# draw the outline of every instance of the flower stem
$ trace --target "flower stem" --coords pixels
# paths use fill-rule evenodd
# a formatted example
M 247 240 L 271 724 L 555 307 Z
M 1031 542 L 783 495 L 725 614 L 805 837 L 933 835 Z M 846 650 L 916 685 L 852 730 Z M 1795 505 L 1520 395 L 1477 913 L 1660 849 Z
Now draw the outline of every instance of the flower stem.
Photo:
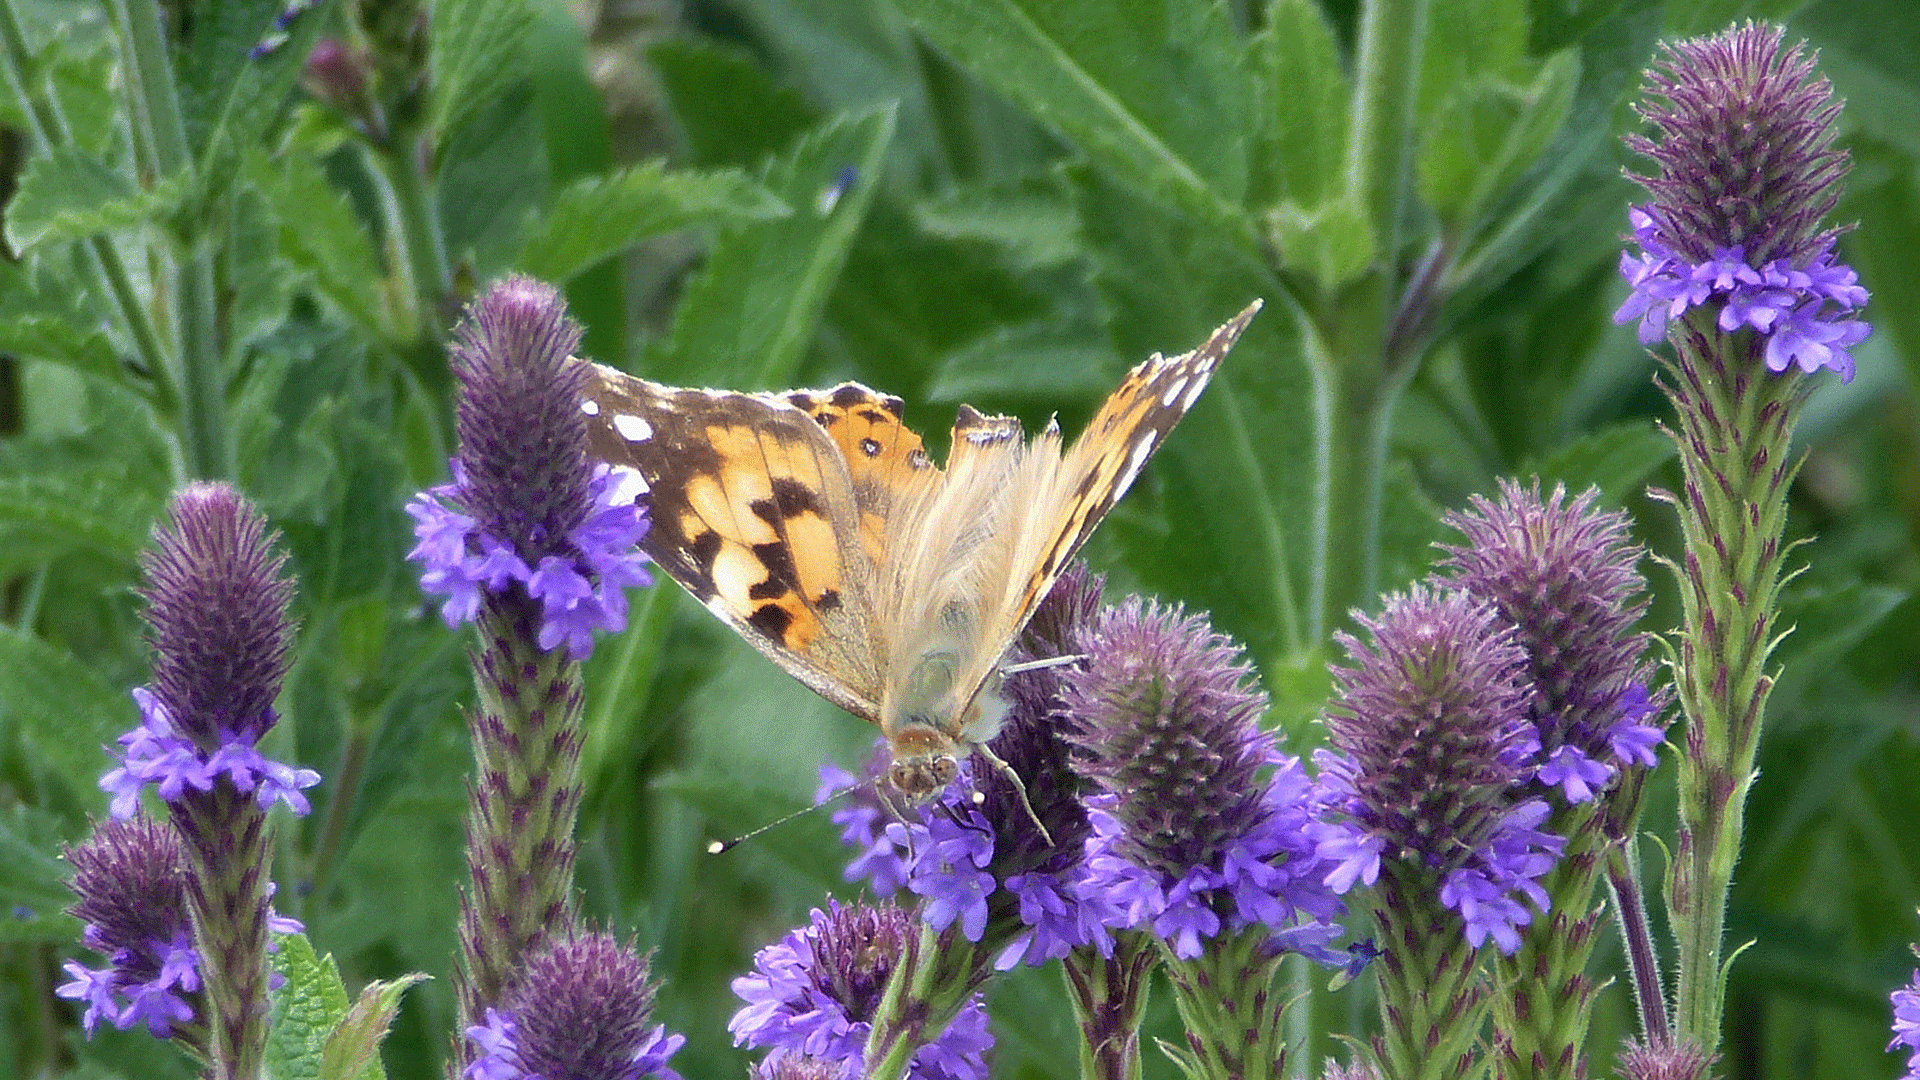
M 1136 931 L 1117 934 L 1112 957 L 1103 958 L 1091 947 L 1078 947 L 1065 958 L 1063 969 L 1081 1035 L 1080 1054 L 1081 1080 L 1140 1080 L 1139 1028 L 1148 998 L 1151 975 L 1160 955 L 1149 937 Z
M 1165 964 L 1187 1035 L 1185 1048 L 1164 1047 L 1191 1080 L 1275 1080 L 1285 1075 L 1284 1000 L 1275 1000 L 1272 985 L 1282 957 L 1271 953 L 1269 933 L 1259 926 L 1211 939 L 1200 957 L 1188 961 L 1167 956 Z
M 470 788 L 467 843 L 472 890 L 463 900 L 462 962 L 456 973 L 460 1030 L 482 1023 L 487 1006 L 497 1004 L 510 975 L 535 945 L 571 930 L 573 913 L 574 826 L 581 794 L 578 775 L 582 689 L 579 666 L 564 648 L 545 652 L 536 645 L 539 605 L 516 590 L 487 597 L 477 622 L 483 644 L 475 659 L 478 702 L 469 717 L 477 771 Z
M 1466 944 L 1463 919 L 1454 911 L 1437 904 L 1438 884 L 1430 875 L 1400 864 L 1383 867 L 1374 914 L 1382 952 L 1373 966 L 1378 982 L 1383 1035 L 1375 1047 L 1384 1080 L 1457 1080 L 1484 1075 L 1485 1067 L 1473 1050 L 1488 1006 L 1487 992 L 1477 973 L 1476 950 Z
M 917 944 L 902 957 L 873 1016 L 865 1054 L 865 1080 L 902 1080 L 919 1048 L 939 1038 L 987 976 L 984 951 L 961 936 L 957 924 L 938 932 L 922 923 Z
M 1678 945 L 1676 1034 L 1710 1052 L 1718 1048 L 1725 987 L 1723 941 L 1727 896 L 1743 836 L 1744 802 L 1753 779 L 1765 705 L 1775 678 L 1766 665 L 1780 632 L 1776 625 L 1779 590 L 1784 581 L 1786 494 L 1798 467 L 1789 454 L 1792 428 L 1811 386 L 1806 379 L 1768 375 L 1763 360 L 1764 340 L 1745 330 L 1729 336 L 1713 326 L 1711 313 L 1694 312 L 1670 334 L 1677 351 L 1660 384 L 1674 405 L 1678 429 L 1669 433 L 1679 448 L 1684 485 L 1681 495 L 1661 494 L 1678 511 L 1684 539 L 1683 565 L 1674 567 L 1684 606 L 1674 684 L 1688 724 L 1679 772 L 1679 840 L 1667 897 Z
M 254 1080 L 262 1075 L 268 1018 L 266 949 L 269 872 L 272 848 L 264 811 L 229 784 L 217 783 L 209 792 L 188 791 L 174 809 L 173 818 L 189 860 L 188 891 L 196 945 L 202 958 L 201 977 L 209 1014 L 207 1044 L 210 1080 Z
M 1552 900 L 1548 916 L 1527 929 L 1515 954 L 1497 957 L 1493 964 L 1496 988 L 1492 1004 L 1497 1041 L 1497 1074 L 1504 1079 L 1576 1080 L 1587 1075 L 1584 1045 L 1595 987 L 1585 971 L 1596 941 L 1598 925 L 1604 909 L 1593 906 L 1593 896 L 1613 842 L 1604 829 L 1605 817 L 1597 801 L 1561 808 L 1547 829 L 1570 840 L 1562 860 L 1541 882 Z

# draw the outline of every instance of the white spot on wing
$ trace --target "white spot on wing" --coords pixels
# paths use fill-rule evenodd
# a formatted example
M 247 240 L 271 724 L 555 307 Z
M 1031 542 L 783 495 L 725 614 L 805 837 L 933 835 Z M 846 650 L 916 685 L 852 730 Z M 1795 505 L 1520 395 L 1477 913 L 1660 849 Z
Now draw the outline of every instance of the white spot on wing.
M 614 505 L 624 505 L 633 503 L 650 492 L 650 486 L 643 476 L 635 469 L 625 466 L 612 466 L 609 471 L 610 489 L 606 499 Z
M 1162 403 L 1163 407 L 1170 407 L 1180 396 L 1182 392 L 1187 386 L 1189 380 L 1185 375 L 1169 383 L 1163 396 Z
M 583 413 L 589 416 L 598 416 L 600 411 L 598 403 L 590 399 L 582 400 L 581 409 Z
M 629 442 L 642 442 L 650 439 L 653 432 L 652 427 L 644 418 L 628 414 L 614 416 L 612 423 L 617 433 Z
M 1207 373 L 1203 373 L 1200 377 L 1193 379 L 1191 384 L 1181 405 L 1182 411 L 1191 409 L 1208 382 Z
M 1142 432 L 1140 437 L 1133 447 L 1125 470 L 1115 488 L 1114 498 L 1116 499 L 1128 489 L 1136 478 L 1139 471 L 1153 452 L 1157 441 L 1157 433 L 1148 430 Z

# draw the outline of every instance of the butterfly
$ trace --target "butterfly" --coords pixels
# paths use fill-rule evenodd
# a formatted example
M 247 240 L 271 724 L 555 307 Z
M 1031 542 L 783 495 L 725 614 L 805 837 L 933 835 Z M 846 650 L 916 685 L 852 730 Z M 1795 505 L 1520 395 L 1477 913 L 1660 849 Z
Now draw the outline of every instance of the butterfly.
M 851 381 L 828 389 L 761 393 L 671 387 L 591 364 L 584 404 L 594 458 L 634 469 L 645 483 L 652 528 L 640 545 L 662 570 L 769 659 L 832 703 L 877 725 L 891 746 L 890 784 L 909 800 L 924 801 L 951 783 L 965 754 L 985 750 L 1006 712 L 997 690 L 1004 657 L 1063 568 L 1195 401 L 1261 304 L 1257 301 L 1191 351 L 1171 358 L 1156 354 L 1130 371 L 1069 448 L 1054 421 L 1029 443 L 1018 419 L 959 408 L 944 469 L 931 460 L 920 436 L 903 424 L 903 401 Z

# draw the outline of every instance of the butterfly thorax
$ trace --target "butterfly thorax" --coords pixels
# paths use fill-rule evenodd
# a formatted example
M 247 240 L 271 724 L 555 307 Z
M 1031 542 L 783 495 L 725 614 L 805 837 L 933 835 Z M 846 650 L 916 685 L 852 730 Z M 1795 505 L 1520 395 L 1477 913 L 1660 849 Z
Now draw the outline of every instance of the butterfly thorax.
M 955 681 L 960 668 L 960 655 L 949 649 L 937 648 L 924 652 L 906 666 L 904 677 L 891 687 L 881 707 L 881 726 L 889 740 L 893 760 L 888 779 L 896 789 L 916 802 L 928 799 L 951 784 L 957 776 L 959 759 L 997 735 L 1007 707 L 998 694 Z

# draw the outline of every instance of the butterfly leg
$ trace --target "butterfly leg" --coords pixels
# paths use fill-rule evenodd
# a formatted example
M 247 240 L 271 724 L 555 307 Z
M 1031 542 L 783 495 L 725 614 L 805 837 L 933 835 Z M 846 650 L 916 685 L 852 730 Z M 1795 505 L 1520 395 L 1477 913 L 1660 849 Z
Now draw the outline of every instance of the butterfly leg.
M 1038 816 L 1031 803 L 1024 782 L 1010 764 L 995 753 L 983 742 L 976 745 L 977 751 L 982 755 L 1005 777 L 1012 783 L 1028 816 L 1049 846 L 1054 844 L 1053 838 Z

